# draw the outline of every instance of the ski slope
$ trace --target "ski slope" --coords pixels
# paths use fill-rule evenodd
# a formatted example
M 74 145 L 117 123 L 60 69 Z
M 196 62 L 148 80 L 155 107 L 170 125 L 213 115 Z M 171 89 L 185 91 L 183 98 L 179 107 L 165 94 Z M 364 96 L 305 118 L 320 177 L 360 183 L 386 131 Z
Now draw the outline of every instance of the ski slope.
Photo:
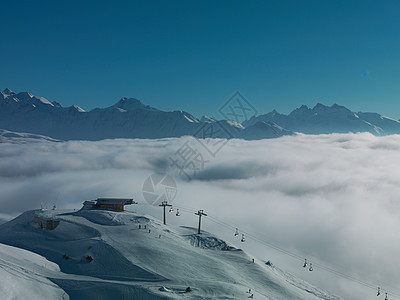
M 6 245 L 0 243 L 0 276 L 1 280 L 0 287 L 0 299 L 25 299 L 28 295 L 30 299 L 69 299 L 68 295 L 58 286 L 49 280 L 47 276 L 60 272 L 58 265 L 45 259 L 44 257 L 29 251 Z
M 11 245 L 20 249 L 4 245 L 0 246 L 0 256 L 2 280 L 0 286 L 0 299 L 11 299 L 27 297 L 41 299 L 190 299 L 246 299 L 250 297 L 249 288 L 255 299 L 325 299 L 333 300 L 338 298 L 284 272 L 272 264 L 258 260 L 254 263 L 246 253 L 232 245 L 227 251 L 227 243 L 205 231 L 199 236 L 194 228 L 165 225 L 150 216 L 144 216 L 130 212 L 117 212 L 105 210 L 88 210 L 72 211 L 48 210 L 41 213 L 60 218 L 60 223 L 57 228 L 51 231 L 39 228 L 33 221 L 34 211 L 28 211 L 11 221 L 0 226 L 0 243 Z M 185 293 L 185 289 L 190 286 L 193 292 Z M 94 258 L 90 263 L 86 257 Z

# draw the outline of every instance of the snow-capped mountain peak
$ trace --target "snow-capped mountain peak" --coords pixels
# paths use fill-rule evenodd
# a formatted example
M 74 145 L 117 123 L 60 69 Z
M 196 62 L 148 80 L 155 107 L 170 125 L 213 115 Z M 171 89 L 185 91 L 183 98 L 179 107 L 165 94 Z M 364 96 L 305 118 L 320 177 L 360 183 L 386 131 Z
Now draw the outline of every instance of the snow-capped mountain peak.
M 21 92 L 17 94 L 7 88 L 2 92 L 1 92 L 3 99 L 4 100 L 9 101 L 12 103 L 14 102 L 23 104 L 27 104 L 34 107 L 44 104 L 45 105 L 53 106 L 53 104 L 45 98 L 41 97 L 37 97 L 32 94 L 28 92 Z
M 72 106 L 76 111 L 81 112 L 87 112 L 84 110 L 80 107 L 76 105 L 72 105 Z
M 123 97 L 115 104 L 111 107 L 116 107 L 122 109 L 126 111 L 131 111 L 140 109 L 145 110 L 151 110 L 156 111 L 158 110 L 150 106 L 143 104 L 140 100 L 133 98 L 129 98 Z
M 11 95 L 14 95 L 15 93 L 11 90 L 8 88 L 7 88 L 2 92 L 4 95 L 9 95 L 7 96 Z

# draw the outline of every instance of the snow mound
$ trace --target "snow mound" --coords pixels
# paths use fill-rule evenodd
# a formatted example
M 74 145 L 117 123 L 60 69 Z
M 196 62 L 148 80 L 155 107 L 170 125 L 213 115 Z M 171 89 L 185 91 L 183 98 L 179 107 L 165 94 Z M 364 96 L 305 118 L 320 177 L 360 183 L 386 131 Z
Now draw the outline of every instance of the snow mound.
M 57 265 L 47 260 L 43 257 L 34 253 L 18 248 L 0 244 L 0 276 L 1 280 L 0 287 L 0 299 L 26 299 L 29 294 L 29 299 L 69 299 L 69 296 L 58 286 L 45 277 L 47 273 L 56 273 L 60 271 Z
M 197 234 L 187 235 L 186 237 L 189 241 L 192 246 L 201 248 L 206 249 L 222 250 L 226 250 L 228 245 L 225 241 L 222 240 L 213 236 L 209 235 L 203 233 L 203 234 L 199 235 Z
M 142 224 L 144 225 L 149 223 L 149 219 L 143 216 L 138 216 L 132 213 L 127 212 L 120 214 L 117 212 L 108 210 L 98 209 L 91 210 L 80 210 L 74 214 L 74 215 L 83 217 L 92 222 L 98 224 L 103 225 L 114 226 L 132 224 Z

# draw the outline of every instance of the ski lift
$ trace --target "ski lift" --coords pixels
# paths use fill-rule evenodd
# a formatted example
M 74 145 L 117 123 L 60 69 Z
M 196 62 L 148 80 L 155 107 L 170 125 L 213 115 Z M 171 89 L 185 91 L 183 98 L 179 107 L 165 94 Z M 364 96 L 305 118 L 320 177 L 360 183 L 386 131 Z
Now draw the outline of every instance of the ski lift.
M 238 236 L 239 234 L 238 228 L 237 227 L 234 235 L 234 236 Z
M 310 266 L 309 271 L 313 271 L 312 263 L 310 263 Z
M 176 216 L 180 216 L 179 209 L 177 209 Z
M 242 234 L 241 242 L 245 242 L 244 234 Z
M 389 294 L 385 293 L 386 294 L 385 299 L 386 300 L 388 300 L 388 295 Z
M 380 295 L 380 287 L 378 287 L 377 297 L 378 296 Z
M 172 207 L 169 209 L 169 211 L 170 213 L 174 211 Z
M 303 266 L 305 268 L 306 268 L 308 264 L 307 261 L 307 260 L 306 258 Z

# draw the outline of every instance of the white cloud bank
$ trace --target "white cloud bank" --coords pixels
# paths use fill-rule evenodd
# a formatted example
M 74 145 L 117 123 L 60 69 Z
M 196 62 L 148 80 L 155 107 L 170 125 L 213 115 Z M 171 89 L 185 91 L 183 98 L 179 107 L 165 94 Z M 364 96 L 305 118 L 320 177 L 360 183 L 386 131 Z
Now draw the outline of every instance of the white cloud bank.
M 262 141 L 230 140 L 215 157 L 207 156 L 209 163 L 189 182 L 179 177 L 177 169 L 168 168 L 168 158 L 188 140 L 193 148 L 206 153 L 197 141 L 191 138 L 152 140 L 110 140 L 95 142 L 76 141 L 60 143 L 14 144 L 0 144 L 0 219 L 6 219 L 26 210 L 39 207 L 42 201 L 50 208 L 55 202 L 59 208 L 80 208 L 83 201 L 104 196 L 126 197 L 134 196 L 136 200 L 143 202 L 140 192 L 145 178 L 155 172 L 167 172 L 176 178 L 179 191 L 174 203 L 194 209 L 203 209 L 212 216 L 225 220 L 274 243 L 278 243 L 308 258 L 350 274 L 359 274 L 360 279 L 373 283 L 380 282 L 391 291 L 400 285 L 400 240 L 398 233 L 400 226 L 400 136 L 375 137 L 369 134 L 334 134 L 313 136 L 294 136 Z M 270 259 L 284 269 L 350 299 L 365 299 L 365 295 L 373 296 L 374 292 L 336 277 L 332 277 L 317 268 L 312 272 L 306 272 L 299 262 L 249 240 L 244 245 L 236 240 L 236 244 L 261 259 Z M 230 241 L 234 242 L 233 233 L 205 218 L 203 227 Z M 196 226 L 196 215 L 183 213 L 181 218 L 170 217 L 170 223 Z M 150 208 L 143 204 L 133 208 L 160 217 L 161 213 L 158 208 Z

